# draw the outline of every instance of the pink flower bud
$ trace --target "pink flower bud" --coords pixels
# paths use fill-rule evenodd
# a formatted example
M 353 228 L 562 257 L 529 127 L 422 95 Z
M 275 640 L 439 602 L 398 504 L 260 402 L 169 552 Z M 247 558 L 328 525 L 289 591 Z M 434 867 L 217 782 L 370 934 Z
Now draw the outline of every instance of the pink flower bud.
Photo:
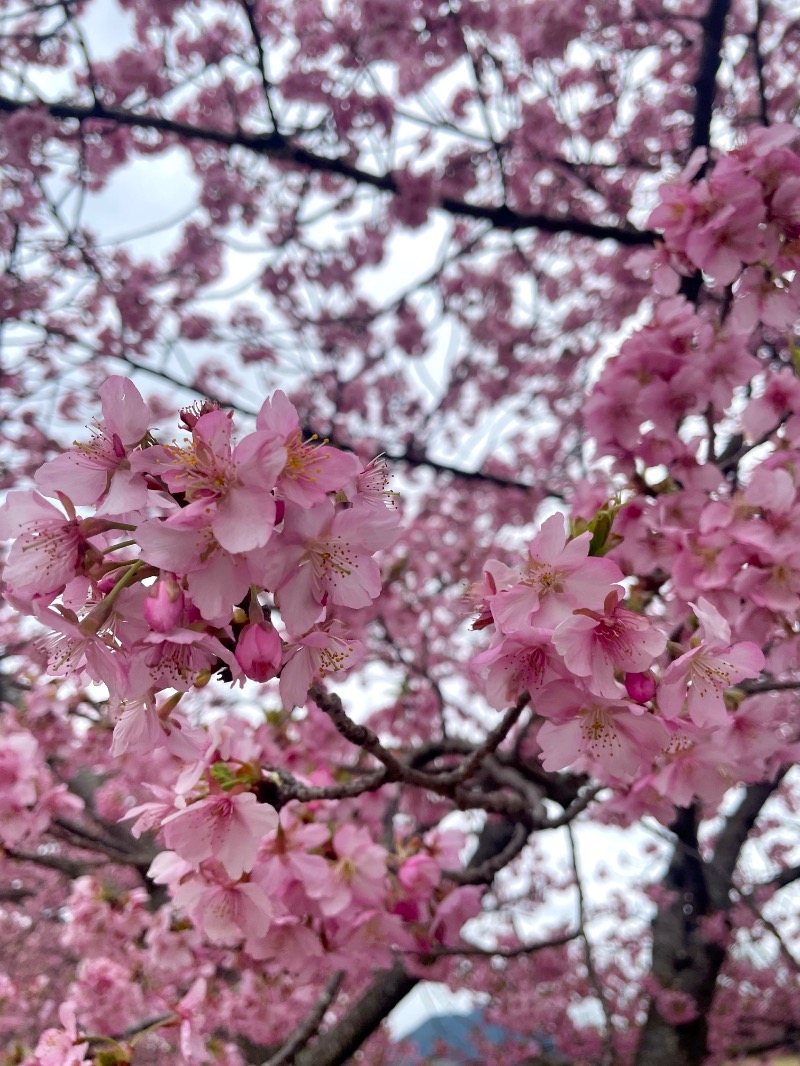
M 264 682 L 276 676 L 281 665 L 282 657 L 282 645 L 279 635 L 269 622 L 247 624 L 242 630 L 235 651 L 235 656 L 246 676 L 258 682 Z
M 634 673 L 625 673 L 625 686 L 629 696 L 636 702 L 642 704 L 647 702 L 654 697 L 656 690 L 656 683 L 652 673 L 648 672 L 644 673 Z
M 182 589 L 173 574 L 165 574 L 150 588 L 148 597 L 144 601 L 143 613 L 145 619 L 150 626 L 158 632 L 167 633 L 180 623 L 184 608 L 184 598 Z
M 410 894 L 422 899 L 429 899 L 441 879 L 441 870 L 434 860 L 429 856 L 422 853 L 411 857 L 405 861 L 398 871 L 398 880 L 404 889 Z

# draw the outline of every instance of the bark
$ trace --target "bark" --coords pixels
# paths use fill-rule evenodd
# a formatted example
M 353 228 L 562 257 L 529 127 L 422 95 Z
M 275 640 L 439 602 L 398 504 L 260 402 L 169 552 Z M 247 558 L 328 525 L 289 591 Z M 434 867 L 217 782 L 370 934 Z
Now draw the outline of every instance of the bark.
M 707 1015 L 718 973 L 724 958 L 724 949 L 705 940 L 700 923 L 711 907 L 702 860 L 697 847 L 696 816 L 694 809 L 681 810 L 673 827 L 678 837 L 670 864 L 663 883 L 665 895 L 652 924 L 652 977 L 663 988 L 692 996 L 698 1013 L 696 1018 L 683 1024 L 670 1023 L 659 1013 L 655 1001 L 651 1002 L 634 1061 L 634 1066 L 700 1066 L 706 1055 Z
M 394 1007 L 412 990 L 420 979 L 407 972 L 401 963 L 397 962 L 390 970 L 382 971 L 352 1008 L 334 1025 L 295 1057 L 293 1066 L 343 1066 Z
M 691 996 L 698 1016 L 682 1024 L 669 1021 L 660 1014 L 654 1000 L 650 1003 L 647 1019 L 640 1036 L 633 1066 L 700 1066 L 707 1057 L 708 1019 L 718 976 L 727 952 L 718 943 L 705 939 L 702 919 L 730 908 L 734 874 L 742 848 L 766 802 L 779 786 L 784 776 L 785 770 L 772 783 L 759 783 L 749 786 L 740 805 L 727 819 L 718 839 L 713 856 L 706 862 L 701 858 L 697 838 L 698 813 L 693 808 L 681 810 L 672 828 L 677 838 L 672 858 L 663 883 L 664 895 L 652 924 L 652 976 L 661 988 Z

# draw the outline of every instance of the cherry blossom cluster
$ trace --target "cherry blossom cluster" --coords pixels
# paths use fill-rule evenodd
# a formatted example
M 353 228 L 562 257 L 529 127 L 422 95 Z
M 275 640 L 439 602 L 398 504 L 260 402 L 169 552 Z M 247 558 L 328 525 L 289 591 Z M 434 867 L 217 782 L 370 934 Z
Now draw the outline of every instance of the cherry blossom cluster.
M 697 173 L 705 157 L 697 155 L 678 180 L 660 187 L 661 202 L 650 215 L 650 224 L 663 232 L 664 242 L 657 251 L 635 253 L 630 265 L 650 271 L 661 298 L 654 306 L 652 321 L 623 342 L 619 354 L 609 362 L 585 406 L 584 417 L 598 455 L 614 456 L 619 470 L 631 475 L 639 463 L 651 468 L 665 464 L 699 488 L 714 491 L 720 476 L 708 462 L 716 457 L 702 453 L 707 439 L 703 423 L 714 423 L 729 409 L 736 395 L 765 372 L 766 367 L 754 354 L 750 336 L 759 324 L 778 339 L 800 315 L 798 236 L 800 232 L 800 156 L 795 149 L 797 131 L 789 125 L 754 131 L 743 146 L 719 159 L 701 179 Z M 742 418 L 744 431 L 756 438 L 769 433 L 794 413 L 797 402 L 796 378 L 787 372 L 777 378 L 768 374 L 764 396 L 754 396 Z M 697 307 L 677 291 L 682 281 L 690 283 L 701 271 L 707 288 L 719 296 L 721 304 Z
M 361 826 L 332 823 L 336 813 L 324 805 L 312 811 L 290 807 L 277 812 L 248 792 L 210 795 L 176 811 L 174 805 L 146 804 L 133 811 L 135 834 L 160 823 L 160 834 L 170 849 L 156 858 L 149 873 L 156 883 L 169 885 L 174 903 L 214 945 L 240 946 L 249 958 L 279 964 L 287 951 L 298 970 L 310 966 L 326 951 L 359 957 L 358 966 L 390 966 L 397 950 L 428 952 L 434 945 L 455 943 L 463 923 L 480 911 L 481 890 L 473 886 L 455 887 L 441 880 L 444 870 L 457 868 L 465 836 L 460 832 L 430 832 L 423 840 L 399 841 L 392 856 Z
M 12 493 L 0 513 L 0 532 L 16 538 L 5 573 L 9 600 L 51 631 L 43 649 L 29 620 L 0 626 L 7 659 L 0 723 L 0 1059 L 24 1066 L 244 1066 L 245 1062 L 340 1062 L 342 1033 L 373 1034 L 353 1056 L 369 1066 L 418 1057 L 389 1043 L 380 1021 L 413 977 L 434 977 L 477 992 L 506 1035 L 479 1034 L 473 1055 L 489 1066 L 543 1057 L 619 1065 L 683 1053 L 712 1066 L 785 1051 L 799 1029 L 796 914 L 779 896 L 797 876 L 800 599 L 799 159 L 796 130 L 798 38 L 786 3 L 676 0 L 620 18 L 620 4 L 536 0 L 489 2 L 121 0 L 117 43 L 107 41 L 102 0 L 10 6 L 0 24 L 0 221 L 4 428 L 0 488 L 25 485 L 52 452 L 52 421 L 74 422 L 79 402 L 122 364 L 227 398 L 241 393 L 245 363 L 274 389 L 288 379 L 305 419 L 366 456 L 387 452 L 414 485 L 415 505 L 381 593 L 375 552 L 394 539 L 384 467 L 303 438 L 288 400 L 275 396 L 239 444 L 228 416 L 208 405 L 183 416 L 188 440 L 169 443 L 127 382 L 111 379 L 94 437 L 38 473 L 38 493 Z M 630 892 L 603 892 L 585 861 L 584 835 L 648 816 L 626 842 L 648 837 Z M 349 710 L 324 691 L 333 670 L 356 668 L 367 654 L 391 680 Z M 97 201 L 135 187 L 141 169 L 164 195 L 135 205 L 137 237 Z M 478 883 L 490 886 L 481 923 L 497 953 L 458 941 L 461 924 L 480 907 Z M 539 521 L 545 499 L 567 513 L 543 522 L 520 557 L 506 542 Z M 457 632 L 470 583 L 484 635 Z M 229 299 L 220 298 L 232 257 L 248 266 Z M 574 863 L 553 862 L 553 841 L 566 826 Z M 679 838 L 670 862 L 654 828 L 653 815 Z M 161 190 L 159 165 L 188 179 Z
M 45 649 L 50 674 L 107 685 L 116 716 L 111 754 L 119 758 L 163 753 L 167 764 L 151 763 L 148 785 L 157 798 L 126 812 L 110 807 L 107 813 L 134 819 L 134 836 L 150 830 L 171 850 L 158 854 L 147 873 L 153 884 L 168 886 L 177 913 L 189 917 L 206 944 L 242 950 L 254 964 L 284 967 L 287 954 L 299 974 L 326 952 L 358 957 L 365 968 L 390 964 L 395 950 L 424 951 L 455 940 L 464 921 L 479 911 L 481 889 L 442 881 L 442 871 L 459 867 L 464 834 L 437 831 L 397 842 L 391 853 L 365 828 L 342 822 L 334 804 L 320 803 L 276 809 L 261 794 L 271 783 L 263 762 L 277 762 L 241 728 L 195 726 L 176 709 L 182 696 L 220 671 L 230 681 L 278 679 L 284 705 L 304 704 L 310 684 L 349 664 L 356 649 L 336 611 L 367 606 L 381 591 L 376 552 L 397 538 L 397 515 L 382 463 L 368 465 L 324 443 L 302 441 L 297 413 L 281 392 L 263 405 L 254 431 L 233 444 L 231 416 L 210 404 L 181 412 L 187 439 L 163 446 L 152 433 L 150 412 L 130 380 L 114 376 L 101 387 L 102 416 L 91 437 L 40 468 L 36 482 L 63 510 L 36 491 L 11 491 L 0 512 L 0 532 L 15 538 L 5 570 L 10 602 L 50 628 Z M 0 776 L 0 838 L 7 847 L 46 831 L 52 817 L 79 814 L 82 800 L 52 783 L 33 734 L 15 726 L 11 710 L 3 723 L 4 751 Z M 75 1016 L 112 1032 L 116 1019 L 88 989 L 100 973 L 88 962 L 60 1016 L 62 1027 L 42 1034 L 36 1062 L 84 1061 L 88 1045 L 77 1035 Z M 205 1045 L 191 1016 L 206 994 L 194 986 L 175 1006 L 186 1063 L 203 1062 Z M 99 959 L 105 985 L 119 990 L 131 980 L 126 966 Z
M 310 965 L 324 950 L 358 954 L 371 965 L 390 965 L 394 949 L 426 951 L 435 943 L 452 942 L 464 921 L 479 910 L 481 892 L 442 881 L 442 871 L 457 869 L 465 834 L 455 831 L 436 831 L 408 840 L 398 838 L 390 854 L 385 845 L 376 843 L 369 828 L 349 823 L 336 803 L 317 801 L 275 809 L 264 797 L 281 772 L 263 768 L 279 759 L 266 737 L 260 741 L 240 725 L 223 726 L 216 722 L 207 731 L 199 758 L 187 764 L 171 786 L 150 785 L 155 798 L 126 812 L 135 836 L 154 830 L 169 850 L 159 853 L 148 872 L 155 883 L 167 885 L 174 903 L 214 945 L 240 946 L 251 959 L 271 959 L 277 966 L 287 949 L 298 965 Z M 314 780 L 321 783 L 327 776 L 317 773 Z
M 181 693 L 203 684 L 220 669 L 228 680 L 262 682 L 280 675 L 280 697 L 288 707 L 304 703 L 310 683 L 353 663 L 360 649 L 336 614 L 338 609 L 367 607 L 380 593 L 381 579 L 375 553 L 396 540 L 398 523 L 382 462 L 363 467 L 357 457 L 317 441 L 303 441 L 297 412 L 280 391 L 259 410 L 255 430 L 234 444 L 232 416 L 209 402 L 181 414 L 189 435 L 181 442 L 161 445 L 150 431 L 151 414 L 135 386 L 123 377 L 111 377 L 100 389 L 103 415 L 89 441 L 77 444 L 40 468 L 35 479 L 42 492 L 59 500 L 62 510 L 38 491 L 12 491 L 0 509 L 0 536 L 14 539 L 5 569 L 8 598 L 53 631 L 48 647 L 49 671 L 58 676 L 79 675 L 107 685 L 118 712 L 114 751 L 149 751 L 165 743 L 177 755 L 193 753 L 192 729 L 175 709 Z M 283 634 L 272 624 L 273 609 L 280 612 Z M 157 697 L 167 689 L 174 693 L 157 707 Z M 81 517 L 76 508 L 93 508 L 91 516 Z
M 40 836 L 45 832 L 53 816 L 73 815 L 81 811 L 83 804 L 78 796 L 69 792 L 65 784 L 56 782 L 45 760 L 45 754 L 35 736 L 19 720 L 18 715 L 11 706 L 3 706 L 2 743 L 0 747 L 0 845 L 11 849 L 21 841 Z
M 548 771 L 570 766 L 611 783 L 632 785 L 626 801 L 633 810 L 653 809 L 669 822 L 672 804 L 687 805 L 697 798 L 716 803 L 731 780 L 755 781 L 795 754 L 794 713 L 776 691 L 748 697 L 733 685 L 757 677 L 767 663 L 759 645 L 770 646 L 770 669 L 777 674 L 795 663 L 784 638 L 800 605 L 800 572 L 797 550 L 800 387 L 793 369 L 757 358 L 748 339 L 756 322 L 779 331 L 794 321 L 800 308 L 796 279 L 800 194 L 800 157 L 790 146 L 797 131 L 782 127 L 760 131 L 697 179 L 704 157 L 695 158 L 679 181 L 665 186 L 650 222 L 664 231 L 664 247 L 653 253 L 636 253 L 635 263 L 648 263 L 662 296 L 655 304 L 651 322 L 628 338 L 605 367 L 583 413 L 598 456 L 613 456 L 624 502 L 592 513 L 592 491 L 576 495 L 573 537 L 561 516 L 549 517 L 529 547 L 529 557 L 520 568 L 490 560 L 472 593 L 481 610 L 475 628 L 494 627 L 493 644 L 471 663 L 494 707 L 500 707 L 528 691 L 541 724 L 534 740 Z M 700 270 L 728 294 L 717 315 L 708 303 L 698 309 L 677 293 L 678 282 Z M 740 458 L 776 433 L 781 447 L 756 454 L 743 485 L 729 478 Z M 735 640 L 733 632 L 758 639 Z
M 312 764 L 318 742 L 337 752 L 335 737 L 326 737 L 323 714 L 312 705 L 308 730 L 303 716 L 291 717 L 291 746 L 284 750 L 274 725 L 256 727 L 237 714 L 195 731 L 202 752 L 195 761 L 179 760 L 164 747 L 149 753 L 144 771 L 141 754 L 127 752 L 109 760 L 107 729 L 91 729 L 81 742 L 82 755 L 107 778 L 91 797 L 89 818 L 79 796 L 56 784 L 42 756 L 45 751 L 55 767 L 68 767 L 76 746 L 69 718 L 92 712 L 86 693 L 69 683 L 38 679 L 29 667 L 26 678 L 32 687 L 25 700 L 27 730 L 9 705 L 0 717 L 0 833 L 6 866 L 23 859 L 43 840 L 53 840 L 54 864 L 83 863 L 63 856 L 64 832 L 90 850 L 98 820 L 110 830 L 132 823 L 146 889 L 130 868 L 88 860 L 89 874 L 75 877 L 69 897 L 55 891 L 71 917 L 59 930 L 45 929 L 43 949 L 51 960 L 48 977 L 15 969 L 15 981 L 0 985 L 0 1032 L 15 1022 L 7 1010 L 14 1001 L 43 1002 L 58 988 L 60 1026 L 38 1031 L 31 1066 L 100 1061 L 98 1051 L 126 1062 L 146 1033 L 125 1037 L 122 1031 L 152 1017 L 154 1039 L 175 1043 L 186 1066 L 202 1066 L 215 1039 L 239 1062 L 220 1033 L 234 1028 L 265 1044 L 282 1039 L 290 1019 L 302 1020 L 321 971 L 328 964 L 346 970 L 352 983 L 368 980 L 372 969 L 391 966 L 400 950 L 412 960 L 457 944 L 462 923 L 479 912 L 482 889 L 456 884 L 451 871 L 460 869 L 467 836 L 459 830 L 438 828 L 414 833 L 409 818 L 398 818 L 391 843 L 380 837 L 380 816 L 373 822 L 366 807 L 332 801 L 283 804 L 278 812 L 268 800 L 280 766 L 289 763 L 296 773 Z M 320 767 L 302 775 L 318 785 L 334 786 L 334 776 Z M 257 1009 L 269 988 L 271 1010 Z M 225 975 L 234 964 L 238 973 L 235 985 Z M 149 906 L 153 894 L 161 899 L 155 915 Z
M 800 305 L 800 289 L 796 274 L 800 261 L 796 240 L 800 234 L 800 156 L 790 146 L 797 141 L 797 130 L 789 125 L 777 125 L 767 129 L 753 130 L 745 144 L 717 161 L 708 176 L 698 177 L 708 158 L 706 149 L 696 151 L 678 181 L 663 184 L 659 192 L 661 204 L 653 210 L 648 223 L 664 233 L 664 247 L 657 259 L 654 281 L 662 294 L 676 293 L 680 277 L 700 270 L 718 286 L 735 285 L 731 325 L 748 334 L 759 322 L 768 327 L 784 330 L 795 321 Z
M 590 555 L 591 530 L 570 538 L 563 515 L 549 517 L 529 545 L 527 560 L 517 569 L 493 559 L 485 564 L 483 580 L 471 590 L 481 609 L 476 628 L 495 627 L 492 645 L 472 660 L 472 670 L 484 679 L 485 691 L 492 705 L 500 709 L 528 691 L 536 714 L 545 719 L 535 734 L 545 770 L 572 768 L 609 783 L 629 784 L 644 777 L 654 766 L 667 767 L 675 754 L 727 726 L 726 690 L 745 678 L 757 677 L 765 662 L 761 648 L 749 641 L 732 643 L 730 627 L 711 603 L 701 597 L 693 607 L 699 629 L 686 650 L 671 642 L 668 662 L 666 634 L 648 618 L 626 606 L 622 572 L 613 560 Z M 663 774 L 653 778 L 654 784 L 680 803 Z

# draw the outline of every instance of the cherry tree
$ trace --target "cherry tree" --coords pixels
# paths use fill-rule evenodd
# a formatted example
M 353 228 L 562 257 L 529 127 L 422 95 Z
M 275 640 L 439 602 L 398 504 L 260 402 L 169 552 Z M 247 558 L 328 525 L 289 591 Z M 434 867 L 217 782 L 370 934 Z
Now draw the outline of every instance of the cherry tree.
M 554 3 L 549 0 L 123 0 L 4 0 L 0 6 L 0 131 L 4 430 L 0 535 L 5 540 L 0 778 L 0 1062 L 9 1066 L 414 1063 L 414 1047 L 392 1044 L 385 1018 L 422 980 L 471 991 L 506 1037 L 477 1033 L 466 1064 L 639 1066 L 770 1060 L 800 1046 L 799 846 L 800 528 L 800 137 L 796 125 L 800 21 L 789 0 Z M 598 851 L 627 849 L 631 866 L 610 878 Z

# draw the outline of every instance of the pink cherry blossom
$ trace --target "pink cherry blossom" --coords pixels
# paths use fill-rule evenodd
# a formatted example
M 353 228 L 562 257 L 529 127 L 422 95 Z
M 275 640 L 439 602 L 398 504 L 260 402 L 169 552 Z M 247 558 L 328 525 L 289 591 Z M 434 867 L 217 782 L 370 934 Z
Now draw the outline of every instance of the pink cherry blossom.
M 615 670 L 623 672 L 643 672 L 666 647 L 666 636 L 640 615 L 621 607 L 622 593 L 615 589 L 606 596 L 603 613 L 580 608 L 557 626 L 553 634 L 553 642 L 568 669 L 574 674 L 586 679 L 585 683 L 595 694 L 612 699 L 619 697 L 620 689 L 615 676 Z
M 373 556 L 376 551 L 393 543 L 397 535 L 396 517 L 387 510 L 355 508 L 337 512 L 330 500 L 325 499 L 306 510 L 287 503 L 281 536 L 269 558 L 264 576 L 265 583 L 276 589 L 282 615 L 291 633 L 303 633 L 321 618 L 326 601 L 352 608 L 367 606 L 378 596 L 381 585 L 380 569 Z
M 322 681 L 331 674 L 345 669 L 355 661 L 362 648 L 361 643 L 349 637 L 339 623 L 333 622 L 323 628 L 311 631 L 299 638 L 289 641 L 284 652 L 284 663 L 280 676 L 280 691 L 282 703 L 288 708 L 305 705 L 308 690 L 315 681 Z
M 132 450 L 141 443 L 150 426 L 151 414 L 135 385 L 122 376 L 110 376 L 99 389 L 103 415 L 88 443 L 75 443 L 74 447 L 43 466 L 36 474 L 37 484 L 51 494 L 64 492 L 77 504 L 100 504 L 99 514 L 119 514 L 141 508 L 147 500 L 147 487 L 142 476 L 132 470 L 128 458 Z
M 37 1060 L 37 1066 L 79 1066 L 87 1061 L 86 1056 L 89 1049 L 88 1041 L 82 1040 L 78 1034 L 75 1008 L 65 1002 L 59 1009 L 59 1018 L 62 1024 L 63 1029 L 49 1029 L 42 1033 L 34 1052 Z
M 184 495 L 187 505 L 180 517 L 182 524 L 193 524 L 198 528 L 209 527 L 220 546 L 233 554 L 265 546 L 273 532 L 276 509 L 273 491 L 278 474 L 286 460 L 286 450 L 269 433 L 248 434 L 235 448 L 231 444 L 232 422 L 222 410 L 213 410 L 198 418 L 192 430 L 192 440 L 183 446 L 159 446 L 137 453 L 132 460 L 133 468 L 163 478 L 170 490 Z
M 232 554 L 222 548 L 216 540 L 210 526 L 198 526 L 194 518 L 180 512 L 165 521 L 156 519 L 148 520 L 138 526 L 135 536 L 145 560 L 162 569 L 185 574 L 190 598 L 206 620 L 226 623 L 230 618 L 231 605 L 242 600 L 252 582 L 259 580 L 259 573 L 264 567 L 264 555 L 256 551 L 244 555 Z
M 234 795 L 224 794 L 198 800 L 165 818 L 162 824 L 162 830 L 166 844 L 185 860 L 196 864 L 213 857 L 222 863 L 229 877 L 236 879 L 253 867 L 261 837 L 277 826 L 277 814 L 273 808 L 265 804 L 259 804 L 252 792 Z
M 305 893 L 309 894 L 311 887 L 324 883 L 328 875 L 328 863 L 322 855 L 313 853 L 329 842 L 331 832 L 324 825 L 299 821 L 292 813 L 290 808 L 285 808 L 279 812 L 279 820 L 274 830 L 266 834 L 259 847 L 258 862 L 254 877 L 271 896 L 286 897 L 290 886 L 300 883 Z
M 410 857 L 403 863 L 398 872 L 398 880 L 403 887 L 412 896 L 417 899 L 428 899 L 441 879 L 441 871 L 438 865 L 431 856 L 421 853 Z
M 41 641 L 47 656 L 49 672 L 55 676 L 86 675 L 94 682 L 106 684 L 112 692 L 122 692 L 126 686 L 127 676 L 127 666 L 124 659 L 104 636 L 96 631 L 93 625 L 85 626 L 70 612 L 60 613 L 45 607 L 36 607 L 35 616 L 53 632 Z
M 387 489 L 391 476 L 386 459 L 380 456 L 370 461 L 367 466 L 356 475 L 354 481 L 342 488 L 348 499 L 357 506 L 375 507 L 379 508 L 396 506 L 397 492 Z
M 110 754 L 115 757 L 125 753 L 136 754 L 149 754 L 162 747 L 181 759 L 190 760 L 198 757 L 204 746 L 206 736 L 203 730 L 190 724 L 185 717 L 175 711 L 163 716 L 159 714 L 152 696 L 147 695 L 141 699 L 119 702 L 117 711 L 114 716 L 115 724 Z
M 193 919 L 213 944 L 233 945 L 247 938 L 257 939 L 265 934 L 270 925 L 273 909 L 269 899 L 263 889 L 251 882 L 232 883 L 217 879 L 206 881 L 197 876 L 190 876 L 172 893 L 175 903 L 190 913 Z
M 362 903 L 378 903 L 386 894 L 386 856 L 385 849 L 371 841 L 369 833 L 350 824 L 337 829 L 333 842 L 336 859 L 325 879 L 315 884 L 307 886 L 308 896 L 317 901 L 323 914 L 327 916 L 338 915 L 355 901 Z
M 325 441 L 303 441 L 297 412 L 282 391 L 278 390 L 262 406 L 256 421 L 257 430 L 273 435 L 283 448 L 285 457 L 284 464 L 278 476 L 277 489 L 281 497 L 305 508 L 323 498 L 327 492 L 340 489 L 358 473 L 360 464 L 356 456 L 332 447 Z
M 180 1020 L 180 1047 L 181 1053 L 189 1066 L 201 1066 L 207 1054 L 207 1046 L 197 1029 L 203 1023 L 203 1010 L 208 992 L 206 978 L 198 977 L 187 993 L 177 1005 L 176 1012 Z
M 480 913 L 482 890 L 478 885 L 460 886 L 448 893 L 436 909 L 430 931 L 435 941 L 447 945 L 452 945 L 457 943 L 462 928 L 466 921 Z
M 506 634 L 500 643 L 474 657 L 470 665 L 478 676 L 487 675 L 484 686 L 487 698 L 493 707 L 501 709 L 515 702 L 523 691 L 534 693 L 547 683 L 565 675 L 563 667 L 554 652 L 553 635 L 551 630 L 530 627 Z
M 549 719 L 538 729 L 537 740 L 542 752 L 542 762 L 546 770 L 559 770 L 571 765 L 577 771 L 590 771 L 615 781 L 629 781 L 649 766 L 657 755 L 669 743 L 669 733 L 661 719 L 624 700 L 606 700 L 567 682 L 557 682 L 545 688 L 536 702 L 537 712 Z
M 176 628 L 164 633 L 152 633 L 132 649 L 133 663 L 140 667 L 138 674 L 145 677 L 144 683 L 147 689 L 173 688 L 184 692 L 194 686 L 202 673 L 227 667 L 235 678 L 239 676 L 239 666 L 234 654 L 213 635 L 187 628 Z M 138 693 L 134 691 L 127 694 L 134 699 Z
M 700 598 L 696 604 L 691 604 L 701 624 L 699 640 L 695 646 L 677 659 L 666 669 L 658 694 L 658 705 L 667 718 L 676 719 L 682 714 L 685 700 L 688 715 L 696 725 L 709 728 L 725 725 L 727 715 L 724 700 L 724 691 L 741 680 L 758 676 L 764 665 L 764 655 L 760 648 L 751 642 L 730 643 L 730 626 L 707 600 Z
M 587 557 L 592 534 L 585 533 L 573 539 L 569 539 L 563 516 L 553 514 L 542 524 L 541 529 L 529 546 L 529 558 L 522 571 L 518 583 L 507 589 L 501 589 L 489 601 L 494 620 L 504 633 L 526 626 L 553 627 L 579 607 L 600 608 L 611 586 L 623 577 L 615 563 L 607 559 Z
M 0 539 L 15 537 L 4 570 L 4 578 L 16 594 L 31 596 L 55 594 L 79 573 L 92 547 L 86 538 L 87 525 L 74 515 L 67 517 L 54 505 L 35 491 L 11 491 L 0 506 Z

